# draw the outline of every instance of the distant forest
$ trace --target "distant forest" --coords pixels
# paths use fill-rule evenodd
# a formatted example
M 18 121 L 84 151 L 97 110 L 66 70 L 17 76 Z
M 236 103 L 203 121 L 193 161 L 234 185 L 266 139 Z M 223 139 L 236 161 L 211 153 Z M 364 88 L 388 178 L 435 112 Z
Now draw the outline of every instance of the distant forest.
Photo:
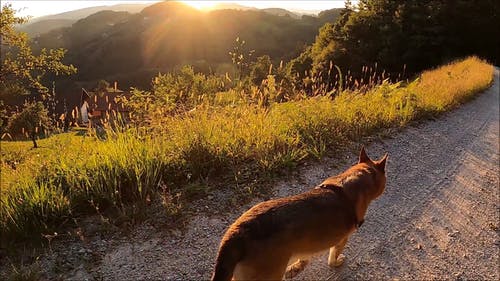
M 204 13 L 181 3 L 168 1 L 152 5 L 135 14 L 124 12 L 102 11 L 79 20 L 70 27 L 61 28 L 39 36 L 33 40 L 33 49 L 62 47 L 68 50 L 64 62 L 73 64 L 78 69 L 78 73 L 67 78 L 57 78 L 58 91 L 64 95 L 73 94 L 83 85 L 96 85 L 98 80 L 118 81 L 121 88 L 135 87 L 147 89 L 151 86 L 151 79 L 158 74 L 176 70 L 185 65 L 192 65 L 196 72 L 236 75 L 236 70 L 229 53 L 234 49 L 236 37 L 245 41 L 245 52 L 253 51 L 252 57 L 246 57 L 251 61 L 268 54 L 273 64 L 278 65 L 282 62 L 287 65 L 288 74 L 298 78 L 318 75 L 323 76 L 334 75 L 327 70 L 333 64 L 354 77 L 361 77 L 364 67 L 373 67 L 391 74 L 403 73 L 407 75 L 462 57 L 475 54 L 498 65 L 499 41 L 498 17 L 500 1 L 488 0 L 455 1 L 437 0 L 362 0 L 353 5 L 350 1 L 346 1 L 346 8 L 323 11 L 317 16 L 301 16 L 279 15 L 257 10 L 217 10 Z
M 58 29 L 34 38 L 34 49 L 63 47 L 68 50 L 64 61 L 78 67 L 78 73 L 69 78 L 73 81 L 91 81 L 99 79 L 118 80 L 123 87 L 134 86 L 148 89 L 151 82 L 151 78 L 161 72 L 171 71 L 183 65 L 192 65 L 196 71 L 207 73 L 230 73 L 234 71 L 229 53 L 238 37 L 246 42 L 245 49 L 254 50 L 254 57 L 269 55 L 277 65 L 282 61 L 288 61 L 299 55 L 307 46 L 313 43 L 320 27 L 328 22 L 334 22 L 340 14 L 342 8 L 321 12 L 317 17 L 304 15 L 300 18 L 288 16 L 280 16 L 257 10 L 217 10 L 209 12 L 202 12 L 181 3 L 167 1 L 150 6 L 135 15 L 125 12 L 102 11 L 80 20 L 69 27 Z

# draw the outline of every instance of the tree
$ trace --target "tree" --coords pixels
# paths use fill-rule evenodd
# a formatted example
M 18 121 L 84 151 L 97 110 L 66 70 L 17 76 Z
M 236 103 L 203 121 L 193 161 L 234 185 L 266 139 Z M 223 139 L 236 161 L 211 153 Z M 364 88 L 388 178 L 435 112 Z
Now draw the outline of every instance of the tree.
M 97 83 L 95 90 L 101 97 L 107 92 L 110 86 L 110 83 L 103 79 L 100 79 Z
M 0 59 L 1 66 L 0 79 L 0 91 L 2 99 L 7 100 L 6 97 L 12 96 L 34 91 L 41 94 L 49 94 L 48 88 L 42 84 L 44 78 L 47 74 L 60 75 L 69 75 L 76 72 L 76 68 L 72 65 L 65 65 L 62 61 L 66 52 L 64 49 L 42 49 L 39 54 L 34 54 L 31 49 L 29 40 L 26 34 L 15 30 L 15 25 L 26 23 L 27 18 L 16 17 L 15 12 L 10 4 L 2 6 L 0 13 L 0 37 L 1 35 L 0 48 L 1 52 Z
M 378 66 L 379 71 L 383 69 L 394 77 L 405 69 L 410 75 L 420 71 L 460 57 L 471 55 L 479 55 L 495 63 L 498 63 L 498 54 L 499 36 L 495 36 L 497 27 L 500 2 L 491 0 L 456 1 L 438 0 L 359 0 L 355 9 L 348 3 L 335 24 L 327 24 L 321 28 L 320 32 L 312 46 L 311 54 L 313 75 L 324 74 L 331 60 L 343 70 L 348 70 L 356 78 L 364 78 L 362 69 Z
M 22 111 L 12 115 L 8 122 L 7 131 L 11 133 L 11 135 L 28 134 L 32 141 L 35 149 L 38 147 L 36 140 L 37 136 L 41 135 L 43 132 L 51 127 L 51 123 L 48 116 L 48 112 L 41 102 L 26 102 Z
M 311 54 L 311 47 L 307 47 L 305 51 L 301 53 L 298 57 L 290 61 L 287 65 L 287 73 L 291 80 L 295 88 L 302 90 L 308 87 L 308 84 L 310 84 L 310 72 L 312 68 L 312 64 L 313 62 Z
M 315 42 L 309 47 L 298 57 L 292 60 L 288 66 L 288 72 L 296 88 L 311 92 L 314 88 L 323 92 L 328 92 L 335 86 L 335 76 L 339 80 L 338 73 L 334 67 L 336 47 L 336 43 L 334 39 L 334 25 L 330 23 L 326 23 L 323 27 L 320 28 L 319 33 L 316 37 Z
M 334 25 L 330 23 L 326 23 L 320 30 L 318 35 L 311 49 L 312 66 L 311 73 L 311 77 L 316 81 L 327 91 L 331 90 L 334 84 L 333 78 L 336 73 L 333 67 L 334 59 L 335 44 L 334 37 L 333 29 Z
M 250 74 L 250 78 L 253 84 L 259 86 L 261 85 L 262 81 L 266 79 L 268 75 L 270 75 L 271 74 L 272 66 L 271 58 L 267 55 L 263 55 L 265 56 L 258 57 L 256 61 L 252 65 Z

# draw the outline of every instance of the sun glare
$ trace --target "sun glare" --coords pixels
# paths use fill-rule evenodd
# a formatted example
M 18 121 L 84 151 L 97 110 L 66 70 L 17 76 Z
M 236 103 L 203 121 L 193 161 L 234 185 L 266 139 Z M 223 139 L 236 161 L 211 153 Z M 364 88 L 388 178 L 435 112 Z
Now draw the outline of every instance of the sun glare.
M 191 6 L 200 10 L 206 9 L 212 7 L 216 5 L 217 1 L 191 1 L 187 0 L 185 1 L 181 1 L 184 2 L 186 4 Z

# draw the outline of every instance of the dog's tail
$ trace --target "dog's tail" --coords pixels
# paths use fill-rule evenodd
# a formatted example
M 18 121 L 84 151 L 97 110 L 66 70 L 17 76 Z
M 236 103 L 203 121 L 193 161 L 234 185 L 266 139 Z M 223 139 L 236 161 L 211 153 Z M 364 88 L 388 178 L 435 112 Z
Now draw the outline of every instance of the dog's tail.
M 228 239 L 224 239 L 220 247 L 217 258 L 214 272 L 211 281 L 230 281 L 232 278 L 234 270 L 238 262 L 242 260 L 244 253 L 244 242 L 241 236 L 233 236 Z

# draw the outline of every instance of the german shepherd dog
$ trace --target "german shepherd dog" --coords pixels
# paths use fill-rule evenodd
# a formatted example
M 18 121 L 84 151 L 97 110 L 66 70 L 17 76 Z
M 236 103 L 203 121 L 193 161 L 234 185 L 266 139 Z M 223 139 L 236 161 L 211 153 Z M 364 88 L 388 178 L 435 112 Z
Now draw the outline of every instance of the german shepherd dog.
M 342 252 L 349 237 L 363 222 L 369 203 L 383 193 L 386 181 L 385 170 L 387 155 L 377 161 L 372 161 L 362 147 L 359 157 L 359 162 L 340 175 L 328 178 L 312 190 L 293 196 L 259 203 L 240 216 L 228 229 L 222 239 L 220 246 L 212 279 L 214 281 L 245 280 L 280 280 L 293 277 L 302 271 L 309 262 L 309 258 L 316 253 L 329 249 L 328 266 L 333 267 L 340 266 L 344 260 Z

